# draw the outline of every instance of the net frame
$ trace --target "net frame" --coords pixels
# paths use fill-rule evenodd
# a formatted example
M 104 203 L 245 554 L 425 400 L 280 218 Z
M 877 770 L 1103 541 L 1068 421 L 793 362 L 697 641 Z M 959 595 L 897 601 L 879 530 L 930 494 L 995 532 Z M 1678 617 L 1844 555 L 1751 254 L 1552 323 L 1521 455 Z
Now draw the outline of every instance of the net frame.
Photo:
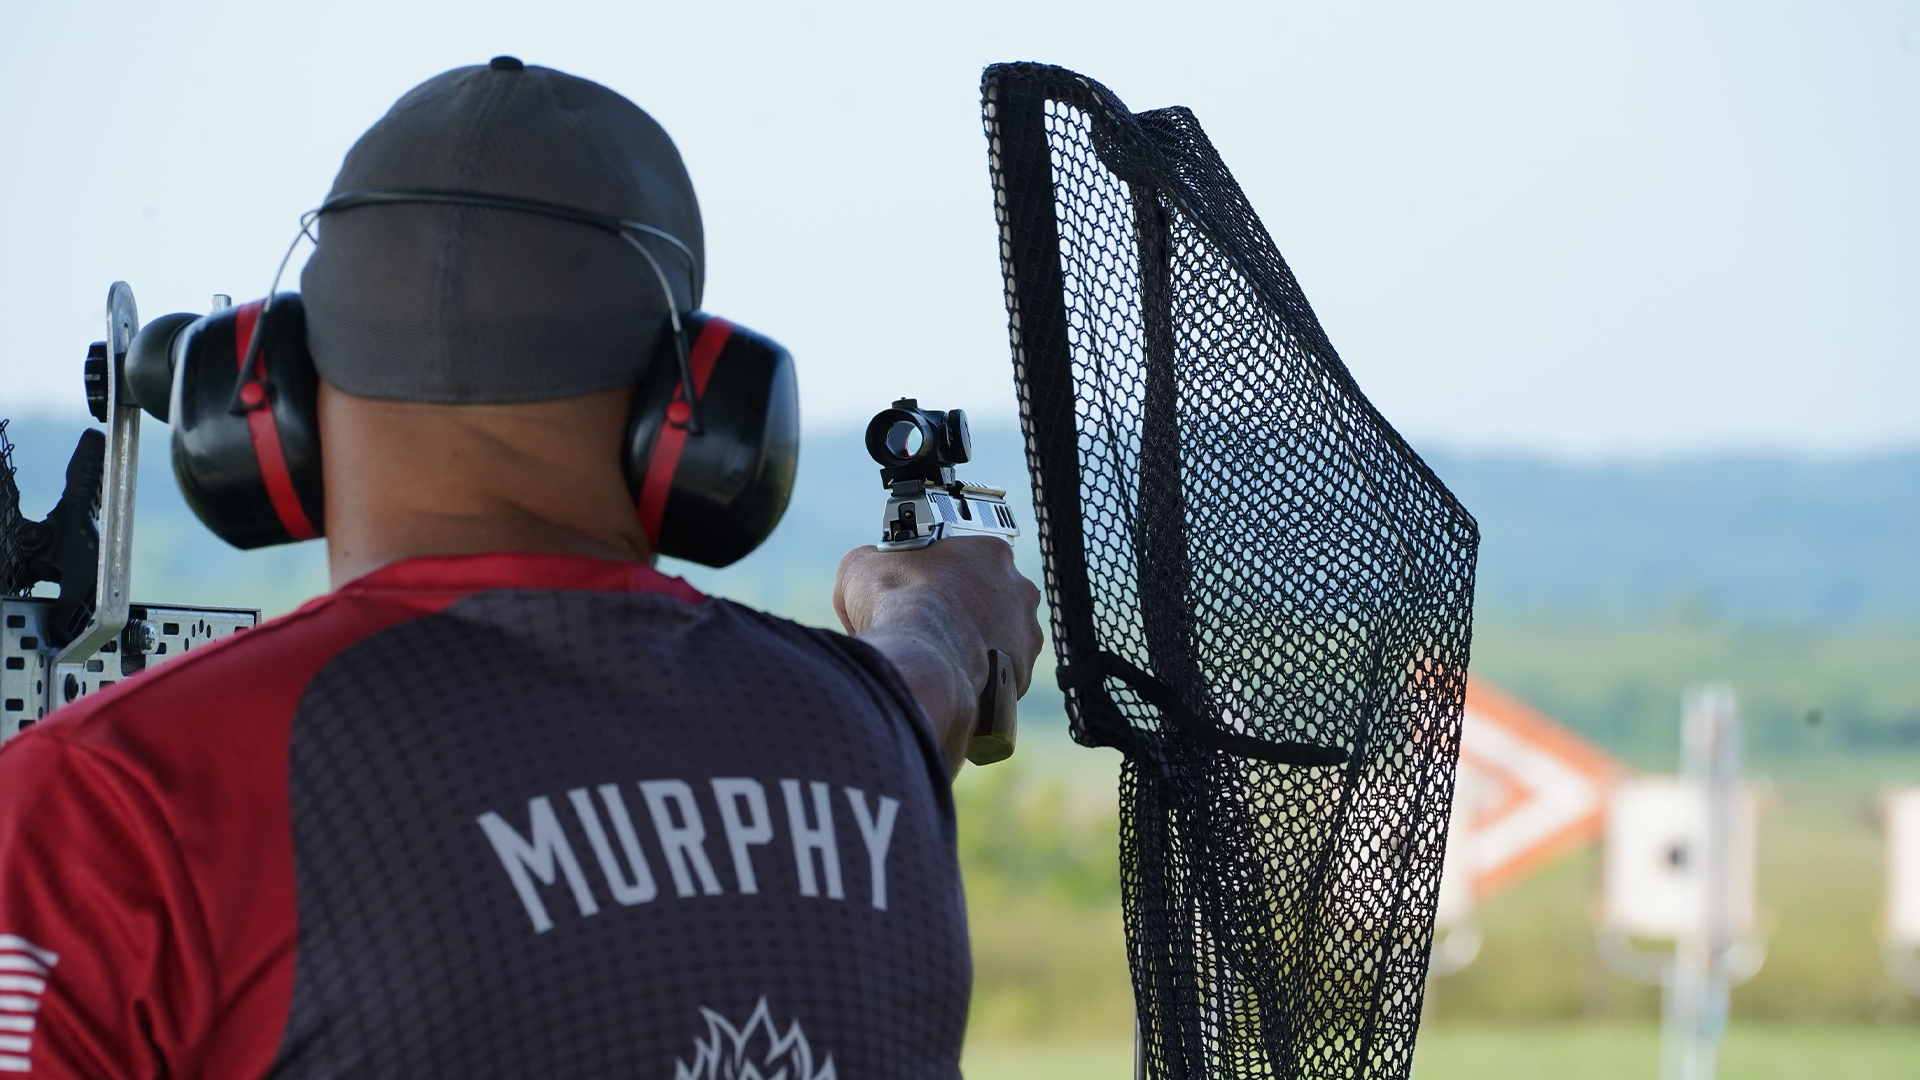
M 1121 750 L 1121 873 L 1128 948 L 1146 1064 L 1153 1077 L 1406 1077 L 1411 1071 L 1450 809 L 1469 652 L 1477 524 L 1355 385 L 1271 239 L 1190 111 L 1180 107 L 1133 114 L 1104 86 L 1061 67 L 1010 63 L 985 69 L 982 92 L 1013 358 L 1060 680 L 1075 740 Z

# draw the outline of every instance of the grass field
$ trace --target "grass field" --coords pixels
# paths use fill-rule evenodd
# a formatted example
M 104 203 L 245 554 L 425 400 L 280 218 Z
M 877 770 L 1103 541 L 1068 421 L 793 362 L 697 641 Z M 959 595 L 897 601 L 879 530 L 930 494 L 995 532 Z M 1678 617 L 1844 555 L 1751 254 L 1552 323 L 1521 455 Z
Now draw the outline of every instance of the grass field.
M 1884 843 L 1875 818 L 1874 802 L 1881 780 L 1907 772 L 1902 761 L 1834 764 L 1813 772 L 1783 775 L 1764 784 L 1759 867 L 1760 913 L 1768 954 L 1758 976 L 1733 990 L 1732 1007 L 1738 1021 L 1795 1025 L 1906 1023 L 1920 1021 L 1920 1004 L 1894 987 L 1881 968 L 1876 932 L 1882 902 Z M 1657 1015 L 1657 991 L 1614 978 L 1601 965 L 1593 947 L 1590 915 L 1598 885 L 1598 851 L 1578 852 L 1488 903 L 1482 913 L 1486 939 L 1481 955 L 1463 972 L 1438 982 L 1428 995 L 1429 1015 L 1447 1022 L 1535 1023 L 1577 1020 L 1650 1020 Z
M 1659 1033 L 1653 1025 L 1564 1025 L 1514 1026 L 1433 1024 L 1422 1031 L 1416 1056 L 1415 1080 L 1639 1080 L 1659 1077 Z M 1718 1075 L 1723 1080 L 1905 1080 L 1920 1076 L 1920 1031 L 1910 1027 L 1851 1026 L 1737 1025 L 1729 1033 L 1720 1052 Z
M 1421 1034 L 1414 1073 L 1415 1080 L 1654 1080 L 1659 1076 L 1659 1034 L 1650 1024 L 1589 1025 L 1585 1024 L 1509 1025 L 1429 1024 Z M 1719 1080 L 1909 1080 L 1920 1075 L 1920 1031 L 1909 1027 L 1861 1026 L 1737 1025 L 1729 1034 L 1719 1055 Z M 969 1045 L 964 1068 L 970 1080 L 1124 1080 L 1131 1077 L 1132 1049 L 1127 1042 Z
M 973 938 L 973 1038 L 996 1069 L 1004 1046 L 1044 1045 L 1039 1054 L 1069 1077 L 1076 1060 L 1105 1061 L 1101 1047 L 1126 1047 L 1133 1013 L 1119 914 L 1114 754 L 1070 747 L 1062 735 L 1037 725 L 1012 764 L 966 773 L 955 789 Z M 1873 801 L 1886 781 L 1913 775 L 1911 756 L 1816 764 L 1766 780 L 1761 837 L 1761 916 L 1769 952 L 1760 974 L 1733 992 L 1732 1007 L 1742 1035 L 1763 1045 L 1772 1029 L 1799 1032 L 1812 1042 L 1837 1029 L 1864 1047 L 1877 1044 L 1872 1032 L 1920 1032 L 1920 1002 L 1892 986 L 1880 964 L 1876 931 L 1882 898 L 1882 843 Z M 1594 1033 L 1596 1061 L 1611 1061 L 1612 1028 L 1575 1028 L 1568 1024 L 1618 1024 L 1622 1048 L 1659 1015 L 1659 991 L 1620 980 L 1599 963 L 1590 920 L 1597 888 L 1597 850 L 1586 848 L 1494 899 L 1481 911 L 1487 941 L 1474 964 L 1428 989 L 1427 1011 L 1439 1071 L 1456 1045 L 1475 1046 L 1482 1029 L 1522 1056 L 1531 1032 Z M 1909 1075 L 1920 1079 L 1920 1053 L 1915 1053 Z M 1730 1045 L 1730 1061 L 1740 1061 L 1741 1045 Z

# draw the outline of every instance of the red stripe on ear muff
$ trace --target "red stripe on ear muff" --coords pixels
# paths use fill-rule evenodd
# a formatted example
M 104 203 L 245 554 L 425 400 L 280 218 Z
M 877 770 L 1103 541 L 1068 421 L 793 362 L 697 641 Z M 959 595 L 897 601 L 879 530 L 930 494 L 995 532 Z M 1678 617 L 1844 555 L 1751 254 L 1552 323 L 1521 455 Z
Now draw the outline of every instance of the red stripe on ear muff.
M 685 426 L 668 421 L 663 422 L 648 464 L 638 503 L 641 522 L 649 539 L 657 548 L 661 526 L 673 481 L 688 435 Z M 688 359 L 693 380 L 692 397 L 696 402 L 703 394 L 707 383 L 734 325 L 723 319 L 715 317 L 708 320 L 692 347 Z M 687 390 L 682 386 L 673 399 L 679 401 Z
M 263 393 L 258 403 L 248 400 L 243 389 L 243 402 L 250 406 L 246 414 L 249 433 L 262 481 L 272 506 L 282 526 L 294 541 L 316 539 L 320 534 L 308 518 L 295 489 L 285 458 L 272 403 Z M 250 374 L 244 370 L 245 359 L 264 300 L 244 304 L 237 309 L 235 341 L 237 364 L 240 368 L 239 379 L 246 380 Z M 263 347 L 258 356 L 259 370 L 264 374 L 267 358 Z M 264 390 L 264 377 L 255 385 Z

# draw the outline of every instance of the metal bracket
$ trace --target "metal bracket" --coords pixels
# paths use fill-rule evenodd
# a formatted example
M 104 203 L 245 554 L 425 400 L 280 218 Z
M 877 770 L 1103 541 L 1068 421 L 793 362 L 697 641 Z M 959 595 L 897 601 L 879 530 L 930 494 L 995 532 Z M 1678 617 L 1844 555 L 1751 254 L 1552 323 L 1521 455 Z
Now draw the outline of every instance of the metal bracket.
M 94 613 L 86 628 L 62 649 L 55 664 L 77 663 L 90 657 L 120 633 L 129 616 L 132 536 L 141 411 L 125 392 L 124 367 L 127 351 L 140 323 L 131 286 L 116 280 L 110 288 L 105 312 L 108 374 L 106 381 L 108 429 L 100 508 L 100 542 Z
M 124 633 L 92 654 L 56 664 L 46 636 L 54 609 L 54 600 L 41 597 L 0 597 L 0 704 L 0 743 L 35 724 L 59 707 L 108 688 L 147 669 L 179 658 L 204 645 L 253 628 L 259 621 L 258 610 L 171 605 L 133 604 Z

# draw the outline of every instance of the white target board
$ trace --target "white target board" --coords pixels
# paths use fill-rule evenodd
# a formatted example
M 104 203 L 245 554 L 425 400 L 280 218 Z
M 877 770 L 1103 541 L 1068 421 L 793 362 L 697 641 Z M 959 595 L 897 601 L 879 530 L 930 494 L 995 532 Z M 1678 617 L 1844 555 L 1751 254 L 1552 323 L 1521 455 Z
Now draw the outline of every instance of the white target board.
M 1920 788 L 1901 788 L 1889 793 L 1884 804 L 1888 846 L 1887 855 L 1887 879 L 1886 938 L 1892 944 L 1920 947 Z
M 1602 918 L 1608 927 L 1643 938 L 1674 939 L 1699 935 L 1705 932 L 1708 912 L 1708 868 L 1707 861 L 1708 801 L 1704 787 L 1674 777 L 1646 776 L 1624 780 L 1615 789 L 1608 809 L 1603 867 Z M 1757 802 L 1745 789 L 1736 801 L 1729 863 L 1730 915 L 1735 932 L 1751 930 L 1754 914 L 1754 845 Z

